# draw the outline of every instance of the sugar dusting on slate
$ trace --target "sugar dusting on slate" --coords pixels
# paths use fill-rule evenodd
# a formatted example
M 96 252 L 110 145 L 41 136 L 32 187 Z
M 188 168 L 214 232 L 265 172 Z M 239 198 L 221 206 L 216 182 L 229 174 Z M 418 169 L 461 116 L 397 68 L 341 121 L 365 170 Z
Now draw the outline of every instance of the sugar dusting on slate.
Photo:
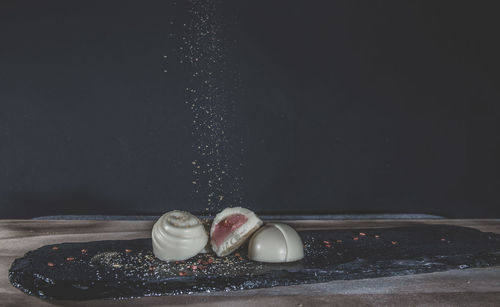
M 29 294 L 44 298 L 88 300 L 99 298 L 128 298 L 133 297 L 184 294 L 199 292 L 227 291 L 322 282 L 343 279 L 359 279 L 413 274 L 500 265 L 500 235 L 463 227 L 442 225 L 424 225 L 419 226 L 379 229 L 299 231 L 304 245 L 305 259 L 288 263 L 265 263 L 248 260 L 246 245 L 229 256 L 217 257 L 212 253 L 200 254 L 185 261 L 164 262 L 154 257 L 150 239 L 72 243 L 45 246 L 28 253 L 14 262 L 9 272 L 9 279 L 14 286 Z

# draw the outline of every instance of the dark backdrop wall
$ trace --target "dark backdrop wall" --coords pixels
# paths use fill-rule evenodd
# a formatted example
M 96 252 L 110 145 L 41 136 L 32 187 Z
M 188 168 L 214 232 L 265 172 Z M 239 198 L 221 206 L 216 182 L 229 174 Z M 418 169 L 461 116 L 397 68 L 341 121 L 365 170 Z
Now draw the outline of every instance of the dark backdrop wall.
M 244 1 L 9 1 L 0 1 L 0 218 L 13 218 L 60 214 L 158 214 L 175 208 L 200 212 L 231 205 L 244 205 L 262 213 L 363 212 L 404 212 L 440 214 L 451 217 L 500 217 L 500 79 L 498 30 L 500 23 L 492 2 L 430 1 Z M 206 146 L 212 154 L 209 158 L 199 146 Z M 212 161 L 218 175 L 209 175 Z M 198 98 L 208 100 L 201 105 Z

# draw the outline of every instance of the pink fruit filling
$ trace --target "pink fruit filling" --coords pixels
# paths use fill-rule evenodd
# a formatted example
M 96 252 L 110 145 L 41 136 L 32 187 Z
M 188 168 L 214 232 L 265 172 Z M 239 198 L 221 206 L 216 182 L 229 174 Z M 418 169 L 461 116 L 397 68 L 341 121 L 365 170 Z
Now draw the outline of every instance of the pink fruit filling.
M 233 214 L 228 216 L 220 222 L 216 224 L 213 232 L 211 237 L 214 242 L 219 247 L 227 237 L 235 230 L 242 226 L 249 219 L 245 215 L 241 214 Z

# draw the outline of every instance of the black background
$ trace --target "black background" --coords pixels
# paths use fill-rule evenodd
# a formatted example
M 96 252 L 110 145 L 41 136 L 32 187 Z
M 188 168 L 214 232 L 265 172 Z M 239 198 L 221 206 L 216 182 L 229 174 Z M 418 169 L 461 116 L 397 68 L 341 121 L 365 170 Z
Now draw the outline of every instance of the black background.
M 216 3 L 224 38 L 230 42 L 226 60 L 237 69 L 239 78 L 235 116 L 240 128 L 231 132 L 244 140 L 243 166 L 241 170 L 244 205 L 262 213 L 319 213 L 396 212 L 433 213 L 453 217 L 500 217 L 500 110 L 498 17 L 492 2 L 422 1 L 254 1 L 241 0 Z M 175 59 L 182 27 L 174 26 L 190 20 L 188 1 L 84 1 L 0 1 L 0 218 L 12 218 L 59 214 L 157 214 L 174 209 L 204 211 L 206 201 L 192 192 L 192 113 L 184 103 L 186 83 L 184 69 Z

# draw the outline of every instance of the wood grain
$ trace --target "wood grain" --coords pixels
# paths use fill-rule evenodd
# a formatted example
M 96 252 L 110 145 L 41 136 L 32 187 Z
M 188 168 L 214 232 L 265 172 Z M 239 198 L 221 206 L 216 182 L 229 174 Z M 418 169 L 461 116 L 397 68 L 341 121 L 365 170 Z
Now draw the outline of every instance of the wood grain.
M 8 270 L 13 260 L 29 251 L 45 245 L 66 242 L 80 242 L 100 240 L 118 240 L 150 237 L 153 221 L 70 221 L 0 220 L 0 306 L 111 306 L 118 305 L 123 306 L 142 305 L 147 306 L 180 305 L 191 304 L 195 306 L 248 306 L 258 304 L 266 306 L 312 306 L 337 304 L 342 305 L 409 305 L 475 305 L 479 306 L 496 305 L 500 300 L 500 267 L 478 269 L 456 270 L 446 272 L 349 281 L 340 280 L 326 283 L 229 292 L 205 293 L 191 295 L 154 297 L 118 301 L 104 300 L 80 302 L 58 301 L 46 301 L 26 295 L 12 286 L 8 280 Z M 291 225 L 300 230 L 311 229 L 331 229 L 395 227 L 422 224 L 440 224 L 464 226 L 490 232 L 500 233 L 500 219 L 469 219 L 465 220 L 432 219 L 428 220 L 332 220 L 326 221 L 308 220 L 280 221 Z

